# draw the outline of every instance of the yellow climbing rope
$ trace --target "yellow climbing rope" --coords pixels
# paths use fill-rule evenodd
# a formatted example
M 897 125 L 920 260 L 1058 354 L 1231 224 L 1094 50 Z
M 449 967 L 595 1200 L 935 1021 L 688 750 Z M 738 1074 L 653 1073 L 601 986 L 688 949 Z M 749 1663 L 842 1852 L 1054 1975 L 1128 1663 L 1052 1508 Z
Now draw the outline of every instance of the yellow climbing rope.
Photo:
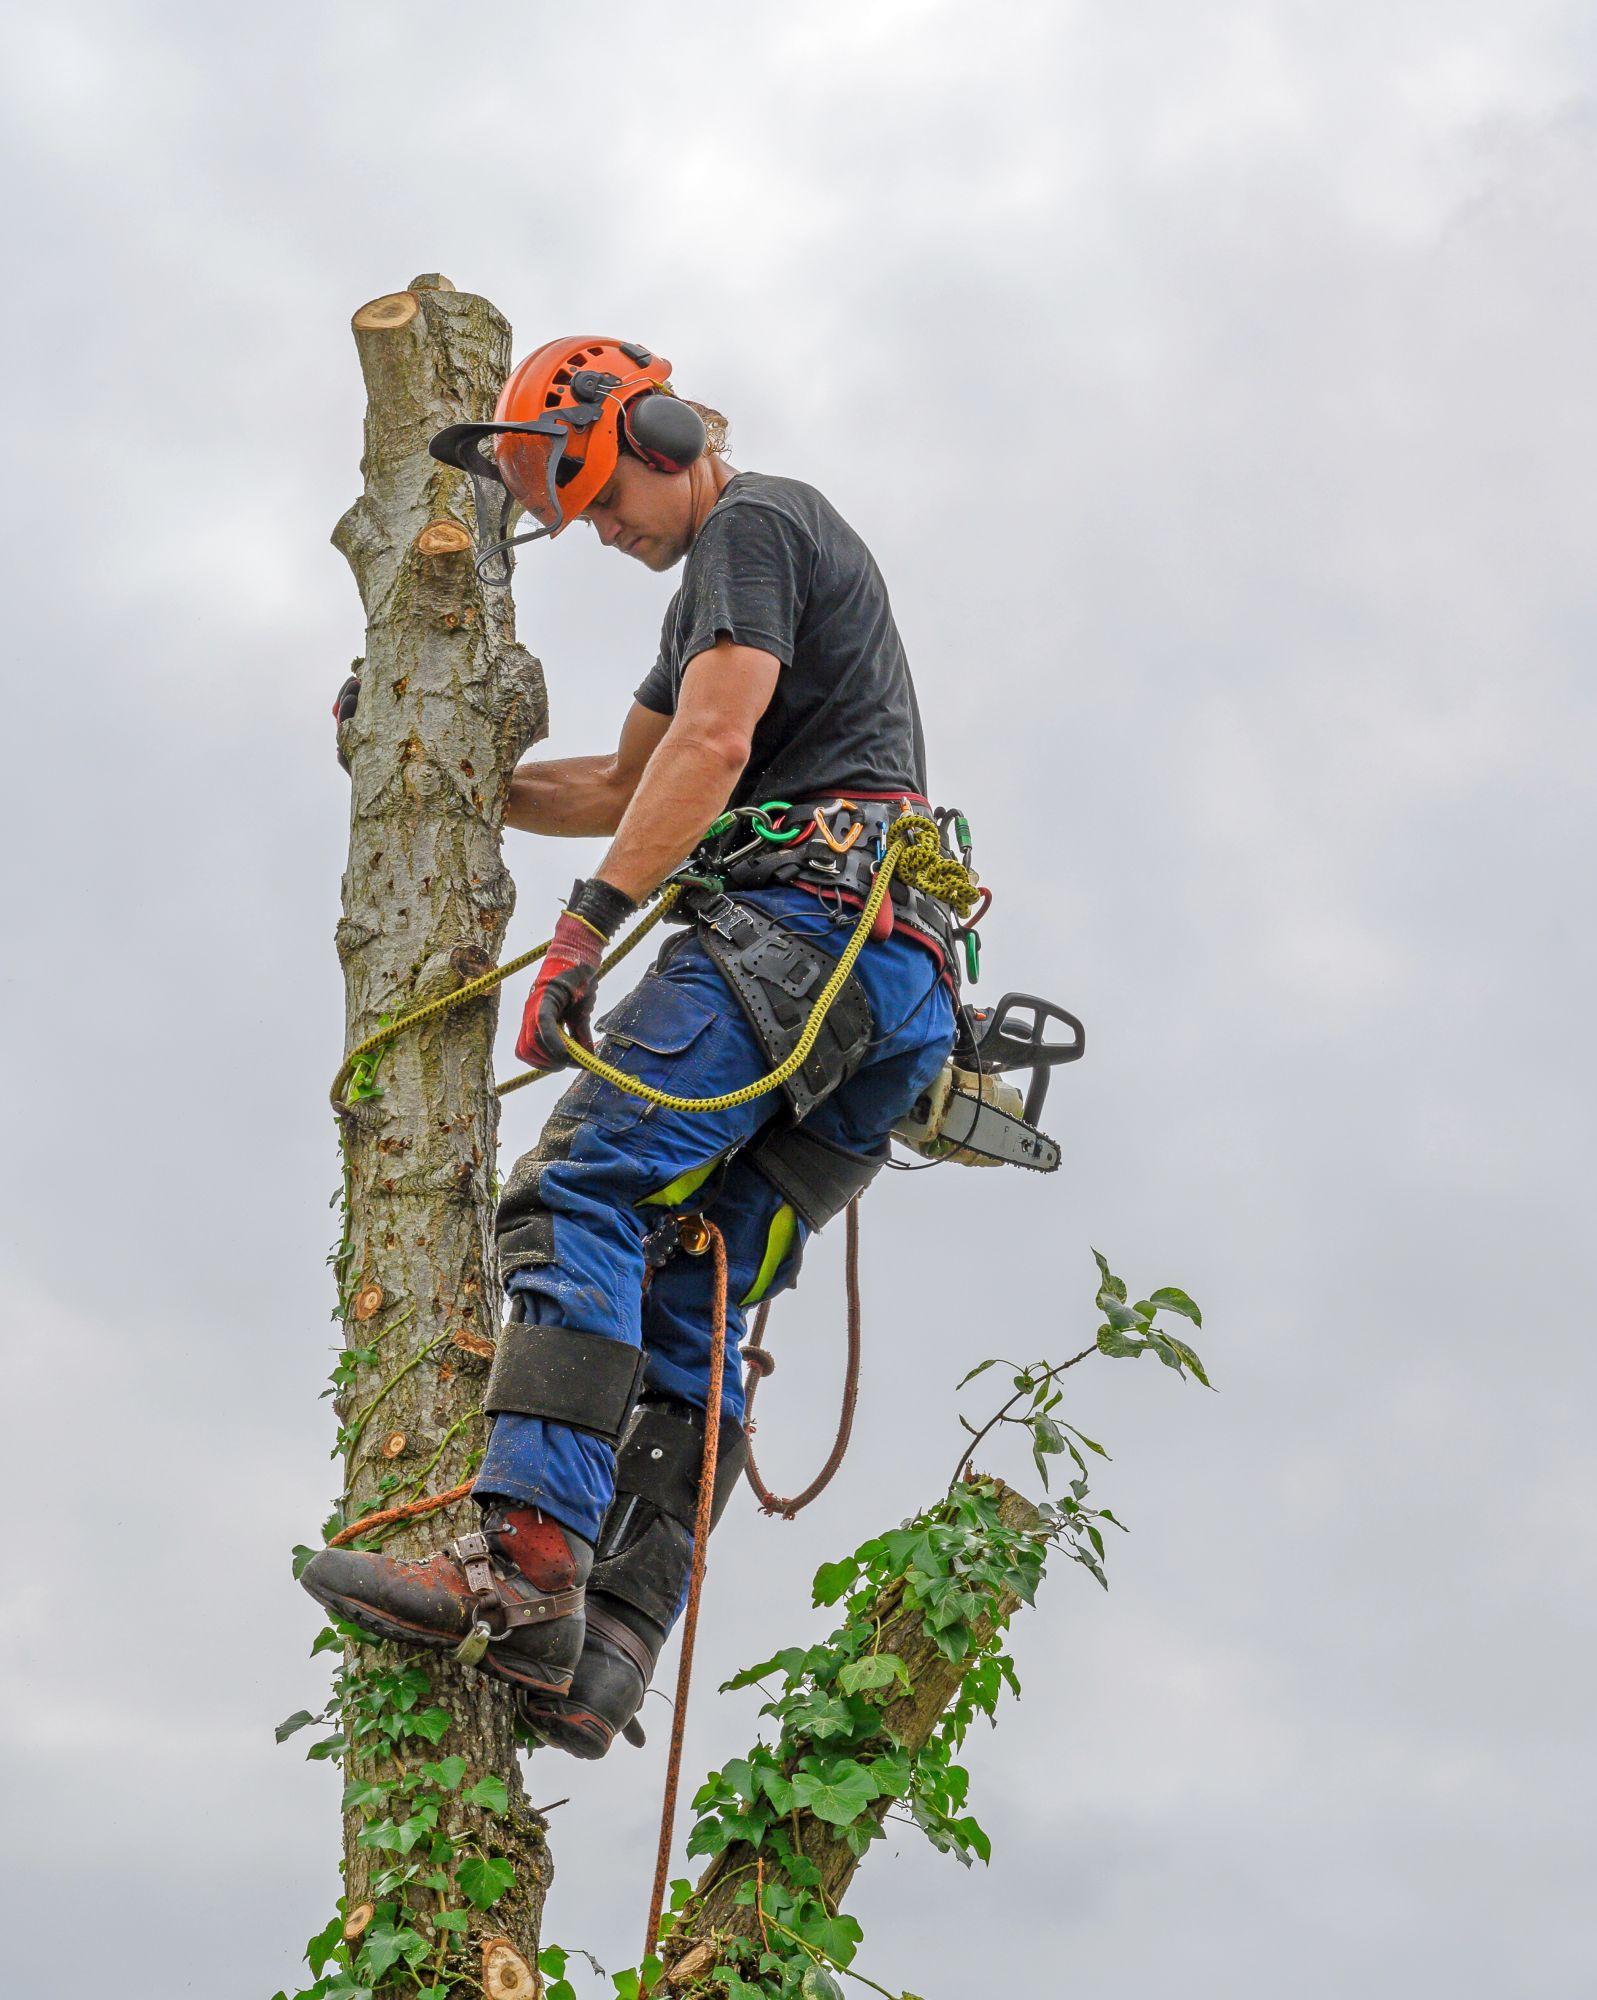
M 562 1031 L 562 1039 L 573 1062 L 616 1088 L 661 1109 L 707 1114 L 741 1105 L 779 1088 L 801 1068 L 814 1049 L 828 1012 L 842 990 L 866 942 L 895 876 L 967 916 L 981 893 L 963 864 L 944 850 L 938 826 L 923 814 L 905 813 L 889 827 L 884 853 L 852 934 L 820 992 L 792 1053 L 767 1075 L 734 1091 L 704 1098 L 683 1097 L 654 1087 L 603 1060 Z M 546 942 L 390 1023 L 356 1045 L 346 1057 L 331 1088 L 332 1105 L 341 1115 L 350 1108 L 343 1095 L 359 1063 L 405 1032 L 488 993 L 507 978 L 537 961 L 549 949 Z M 682 893 L 683 884 L 669 883 L 652 910 L 600 964 L 601 978 L 658 924 Z M 556 1072 L 534 1068 L 495 1087 L 500 1097 Z

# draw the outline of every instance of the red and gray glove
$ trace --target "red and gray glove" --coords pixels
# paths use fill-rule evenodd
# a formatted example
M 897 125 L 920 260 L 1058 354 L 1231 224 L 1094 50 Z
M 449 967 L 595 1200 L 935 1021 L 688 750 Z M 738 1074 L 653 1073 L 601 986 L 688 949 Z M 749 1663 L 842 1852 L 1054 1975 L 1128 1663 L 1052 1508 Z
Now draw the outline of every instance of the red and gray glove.
M 617 927 L 638 907 L 629 897 L 598 878 L 577 881 L 540 965 L 535 984 L 525 1006 L 521 1030 L 516 1045 L 517 1056 L 535 1068 L 548 1069 L 566 1065 L 570 1060 L 561 1038 L 562 1027 L 585 1048 L 592 1050 L 591 1022 L 593 994 L 604 949 Z

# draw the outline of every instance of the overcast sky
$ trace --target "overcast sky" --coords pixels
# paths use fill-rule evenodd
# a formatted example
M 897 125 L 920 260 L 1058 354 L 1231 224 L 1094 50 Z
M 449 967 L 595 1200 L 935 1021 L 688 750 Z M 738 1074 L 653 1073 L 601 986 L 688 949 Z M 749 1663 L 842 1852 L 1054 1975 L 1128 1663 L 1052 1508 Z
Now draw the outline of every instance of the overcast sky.
M 1086 1017 L 1089 1059 L 1056 1079 L 1045 1122 L 1065 1147 L 1057 1177 L 945 1172 L 879 1185 L 864 1215 L 867 1359 L 859 1445 L 826 1501 L 791 1527 L 737 1506 L 715 1549 L 687 1761 L 700 1771 L 747 1743 L 752 1708 L 711 1691 L 735 1667 L 811 1632 L 809 1570 L 934 1496 L 959 1450 L 952 1383 L 985 1353 L 1062 1355 L 1090 1337 L 1093 1243 L 1139 1288 L 1177 1282 L 1200 1299 L 1216 1396 L 1128 1362 L 1082 1368 L 1065 1412 L 1111 1449 L 1098 1493 L 1130 1522 L 1107 1593 L 1061 1571 L 1015 1630 L 1026 1697 L 969 1747 L 994 1865 L 970 1874 L 912 1841 L 873 1856 L 856 1891 L 871 1976 L 937 1999 L 1084 1991 L 1113 2000 L 1582 1997 L 1592 1992 L 1591 1002 L 1593 354 L 1597 349 L 1597 16 L 1574 0 L 1146 0 L 634 5 L 57 5 L 14 10 L 0 67 L 12 304 L 1 324 L 13 473 L 3 497 L 8 638 L 3 1288 L 11 1407 L 0 1720 L 6 1993 L 124 2000 L 268 2000 L 336 1894 L 337 1776 L 270 1732 L 325 1685 L 286 1553 L 324 1514 L 334 1142 L 324 1100 L 343 1018 L 332 938 L 348 811 L 326 710 L 362 639 L 357 592 L 326 537 L 358 490 L 362 395 L 348 315 L 428 269 L 493 298 L 527 348 L 593 328 L 648 342 L 732 419 L 735 463 L 815 481 L 866 536 L 886 573 L 924 701 L 936 795 L 969 811 L 995 902 L 980 997 L 1036 987 Z M 574 533 L 519 566 L 520 636 L 546 663 L 556 751 L 605 748 L 645 668 L 670 586 Z M 535 1759 L 534 1799 L 560 1799 L 549 1935 L 626 1964 L 644 1915 L 666 1709 L 650 1746 L 595 1768 Z M 773 1484 L 807 1475 L 829 1435 L 841 1365 L 840 1243 L 826 1240 L 776 1317 L 761 1444 Z M 511 836 L 521 950 L 595 851 Z M 542 1109 L 534 1092 L 507 1104 L 506 1159 L 530 1144 Z

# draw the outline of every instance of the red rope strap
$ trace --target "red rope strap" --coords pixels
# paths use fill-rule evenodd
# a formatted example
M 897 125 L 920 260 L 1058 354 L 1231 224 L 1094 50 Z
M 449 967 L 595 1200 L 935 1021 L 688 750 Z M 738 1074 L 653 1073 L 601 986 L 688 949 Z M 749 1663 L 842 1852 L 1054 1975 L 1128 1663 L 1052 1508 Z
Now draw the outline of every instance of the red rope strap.
M 861 1356 L 861 1311 L 859 1277 L 859 1219 L 857 1196 L 847 1207 L 846 1279 L 848 1317 L 846 1379 L 838 1428 L 830 1454 L 814 1479 L 793 1498 L 780 1498 L 772 1494 L 760 1475 L 751 1445 L 747 1462 L 747 1477 L 765 1514 L 791 1519 L 825 1489 L 841 1465 L 848 1446 L 858 1398 Z M 775 1361 L 763 1345 L 771 1303 L 762 1303 L 743 1353 L 747 1369 L 745 1403 L 750 1420 L 759 1382 L 770 1373 Z
M 370 1531 L 397 1521 L 423 1516 L 468 1496 L 473 1490 L 474 1480 L 469 1479 L 443 1493 L 415 1500 L 408 1503 L 369 1514 L 350 1524 L 329 1539 L 327 1546 L 338 1547 Z

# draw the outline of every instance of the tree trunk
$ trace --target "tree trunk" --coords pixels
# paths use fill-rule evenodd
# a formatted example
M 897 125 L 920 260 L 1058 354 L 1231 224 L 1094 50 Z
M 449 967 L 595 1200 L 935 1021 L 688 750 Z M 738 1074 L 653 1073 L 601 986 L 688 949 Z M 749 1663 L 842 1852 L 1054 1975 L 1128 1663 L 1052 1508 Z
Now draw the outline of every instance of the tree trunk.
M 367 393 L 362 493 L 333 534 L 361 589 L 367 627 L 358 712 L 340 734 L 351 768 L 351 834 L 337 944 L 346 979 L 346 1031 L 350 1047 L 390 1018 L 454 989 L 497 961 L 515 896 L 499 845 L 510 776 L 527 746 L 545 732 L 546 708 L 540 664 L 516 643 L 510 591 L 482 589 L 472 562 L 468 478 L 428 457 L 426 439 L 445 423 L 489 417 L 510 361 L 510 327 L 493 305 L 432 274 L 361 308 L 352 321 Z M 344 1114 L 345 1236 L 336 1260 L 347 1352 L 337 1407 L 345 1451 L 343 1519 L 459 1484 L 479 1458 L 484 1429 L 478 1402 L 499 1319 L 490 1255 L 498 1108 L 490 1065 L 498 1005 L 492 996 L 451 1011 L 384 1049 L 376 1077 L 381 1091 Z M 510 1689 L 441 1655 L 420 1655 L 436 1703 L 454 1718 L 442 1742 L 401 1739 L 381 1774 L 457 1752 L 467 1763 L 465 1785 L 496 1772 L 510 1788 L 506 1815 L 458 1806 L 458 1818 L 486 1853 L 515 1863 L 516 1884 L 459 1944 L 480 1986 L 497 1936 L 531 1961 L 549 1872 L 542 1820 L 528 1809 L 515 1754 Z M 369 1814 L 345 1813 L 345 1909 L 358 1914 L 384 1856 L 356 1843 Z M 390 1532 L 383 1546 L 408 1557 L 476 1523 L 469 1502 Z M 378 1646 L 358 1648 L 360 1667 L 402 1665 L 406 1656 Z M 514 1994 L 520 1976 L 499 1951 L 499 1992 Z M 345 1777 L 370 1779 L 372 1759 L 357 1751 Z M 412 1891 L 413 1908 L 433 1907 L 434 1897 Z

